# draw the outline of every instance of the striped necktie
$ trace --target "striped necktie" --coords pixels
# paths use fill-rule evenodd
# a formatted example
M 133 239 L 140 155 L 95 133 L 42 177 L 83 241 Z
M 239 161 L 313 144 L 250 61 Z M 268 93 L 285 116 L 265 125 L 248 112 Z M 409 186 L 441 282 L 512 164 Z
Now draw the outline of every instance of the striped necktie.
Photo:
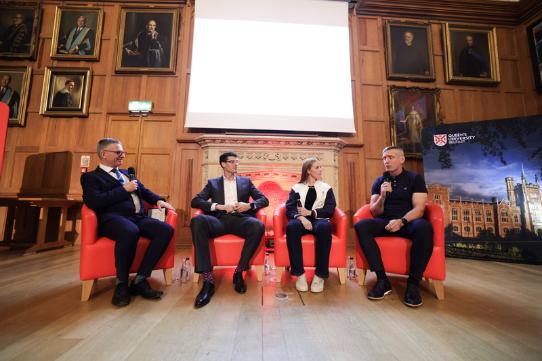
M 123 178 L 121 173 L 118 168 L 114 168 L 111 171 L 111 172 L 115 172 L 117 178 L 120 182 L 121 184 L 125 184 L 125 179 Z

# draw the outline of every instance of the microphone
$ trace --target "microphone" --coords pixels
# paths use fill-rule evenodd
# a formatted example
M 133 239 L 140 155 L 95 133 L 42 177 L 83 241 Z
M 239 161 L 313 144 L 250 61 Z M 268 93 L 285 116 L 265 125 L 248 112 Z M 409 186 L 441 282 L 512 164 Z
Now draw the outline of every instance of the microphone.
M 298 207 L 302 207 L 301 201 L 300 198 L 300 194 L 296 192 L 295 193 L 294 197 L 297 201 L 297 205 Z
M 383 173 L 384 182 L 389 182 L 391 186 L 392 184 L 392 178 L 389 172 L 387 171 Z M 386 198 L 389 197 L 389 196 L 391 192 L 389 191 L 387 191 L 386 194 Z M 393 190 L 393 185 L 392 188 Z
M 136 171 L 134 167 L 128 167 L 127 169 L 128 173 L 128 177 L 130 181 L 132 181 L 136 179 Z

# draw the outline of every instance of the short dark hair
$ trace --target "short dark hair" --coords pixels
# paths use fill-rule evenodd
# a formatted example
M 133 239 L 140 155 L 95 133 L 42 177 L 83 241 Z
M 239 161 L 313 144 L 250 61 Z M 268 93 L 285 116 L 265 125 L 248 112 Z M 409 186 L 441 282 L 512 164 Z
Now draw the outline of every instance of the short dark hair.
M 228 159 L 228 157 L 232 157 L 239 158 L 237 154 L 238 153 L 236 153 L 232 151 L 229 151 L 222 153 L 219 158 L 219 164 L 220 164 L 227 161 Z
M 403 153 L 404 153 L 404 151 L 402 147 L 394 145 L 395 146 L 388 146 L 383 149 L 382 153 L 392 150 L 398 150 Z
M 101 153 L 105 148 L 111 144 L 121 144 L 121 143 L 118 139 L 112 138 L 103 138 L 99 140 L 97 144 L 97 150 L 98 156 L 101 160 Z
M 65 85 L 68 85 L 70 83 L 74 83 L 74 86 L 78 84 L 77 83 L 76 80 L 72 79 L 68 79 L 65 81 Z

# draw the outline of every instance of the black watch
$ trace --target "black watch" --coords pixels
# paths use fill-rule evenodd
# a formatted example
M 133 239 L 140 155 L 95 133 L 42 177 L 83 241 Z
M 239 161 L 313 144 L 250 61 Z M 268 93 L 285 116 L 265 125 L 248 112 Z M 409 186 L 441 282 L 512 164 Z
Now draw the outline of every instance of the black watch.
M 403 225 L 407 225 L 408 224 L 408 220 L 406 218 L 402 217 L 401 220 L 403 224 Z
M 250 203 L 250 209 L 253 210 L 255 209 L 255 204 L 254 203 Z

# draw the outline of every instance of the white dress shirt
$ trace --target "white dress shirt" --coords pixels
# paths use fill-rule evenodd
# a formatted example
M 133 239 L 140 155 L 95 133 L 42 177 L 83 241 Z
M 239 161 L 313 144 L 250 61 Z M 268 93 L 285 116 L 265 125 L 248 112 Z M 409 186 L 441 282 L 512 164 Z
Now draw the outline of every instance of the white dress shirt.
M 229 180 L 224 177 L 223 176 L 224 190 L 224 205 L 229 205 L 227 204 L 234 205 L 237 201 L 238 203 L 237 188 L 236 178 L 235 176 L 233 180 Z M 211 206 L 211 211 L 215 211 L 217 203 L 213 203 Z

